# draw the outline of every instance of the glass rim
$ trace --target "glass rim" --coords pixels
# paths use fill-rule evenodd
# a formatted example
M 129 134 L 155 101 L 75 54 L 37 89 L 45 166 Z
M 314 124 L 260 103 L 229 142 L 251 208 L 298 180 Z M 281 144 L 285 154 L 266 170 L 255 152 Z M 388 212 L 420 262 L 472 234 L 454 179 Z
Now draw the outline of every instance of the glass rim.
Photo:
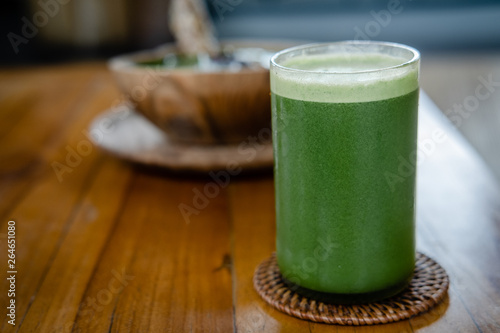
M 400 43 L 377 41 L 365 41 L 348 40 L 344 41 L 318 43 L 313 43 L 296 46 L 279 51 L 272 56 L 270 60 L 271 68 L 276 67 L 282 70 L 293 72 L 301 73 L 320 74 L 324 75 L 333 74 L 348 74 L 350 75 L 372 73 L 395 69 L 403 68 L 413 64 L 420 60 L 420 52 L 414 48 Z M 330 45 L 377 45 L 388 46 L 409 51 L 413 56 L 408 60 L 397 65 L 373 69 L 347 72 L 341 71 L 323 71 L 299 69 L 282 65 L 276 62 L 277 58 L 291 52 L 295 51 L 308 49 L 316 47 L 328 46 Z

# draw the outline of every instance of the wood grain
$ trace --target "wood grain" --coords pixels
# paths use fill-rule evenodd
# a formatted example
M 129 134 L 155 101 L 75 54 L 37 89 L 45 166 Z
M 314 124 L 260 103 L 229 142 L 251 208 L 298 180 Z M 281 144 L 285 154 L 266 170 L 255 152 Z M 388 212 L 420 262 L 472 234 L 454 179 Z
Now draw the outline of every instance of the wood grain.
M 290 317 L 267 306 L 252 288 L 252 277 L 255 267 L 274 250 L 275 229 L 273 180 L 271 176 L 231 177 L 228 185 L 213 187 L 214 181 L 208 177 L 189 177 L 132 166 L 105 154 L 95 147 L 59 179 L 52 166 L 54 161 L 67 165 L 68 147 L 75 149 L 88 139 L 83 132 L 95 116 L 113 105 L 120 97 L 111 77 L 102 63 L 3 70 L 0 74 L 0 260 L 0 308 L 5 309 L 8 302 L 6 272 L 6 243 L 7 221 L 15 219 L 17 228 L 16 327 L 7 323 L 2 309 L 1 332 L 314 332 L 499 332 L 500 328 L 500 192 L 491 174 L 477 154 L 424 95 L 421 101 L 419 140 L 430 139 L 435 129 L 443 130 L 447 139 L 435 146 L 431 153 L 425 155 L 418 172 L 417 233 L 418 249 L 438 261 L 449 272 L 451 284 L 449 295 L 443 303 L 427 313 L 403 322 L 369 327 L 345 327 L 316 324 Z M 197 208 L 186 220 L 179 208 L 181 204 Z M 217 192 L 205 200 L 195 198 L 208 187 Z

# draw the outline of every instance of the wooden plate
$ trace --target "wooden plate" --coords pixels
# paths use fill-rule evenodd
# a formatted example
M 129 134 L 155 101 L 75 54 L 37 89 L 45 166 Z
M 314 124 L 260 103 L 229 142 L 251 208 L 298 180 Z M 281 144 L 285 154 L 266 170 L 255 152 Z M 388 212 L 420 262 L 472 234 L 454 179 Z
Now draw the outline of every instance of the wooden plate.
M 227 170 L 234 174 L 242 172 L 269 170 L 273 165 L 273 154 L 271 140 L 271 128 L 265 128 L 260 131 L 258 136 L 252 136 L 236 145 L 208 145 L 202 146 L 179 144 L 171 141 L 166 134 L 157 128 L 148 120 L 125 105 L 107 110 L 92 122 L 89 129 L 93 142 L 102 149 L 120 158 L 140 164 L 160 167 L 178 171 L 206 172 L 218 170 Z

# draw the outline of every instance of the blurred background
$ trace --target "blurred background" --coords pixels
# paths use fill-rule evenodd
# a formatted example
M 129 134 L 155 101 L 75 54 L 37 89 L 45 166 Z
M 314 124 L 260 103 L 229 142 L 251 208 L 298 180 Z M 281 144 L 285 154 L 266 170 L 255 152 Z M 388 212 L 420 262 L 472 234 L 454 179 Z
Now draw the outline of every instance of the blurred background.
M 219 38 L 288 39 L 314 41 L 331 41 L 353 39 L 383 40 L 404 43 L 418 48 L 422 54 L 422 87 L 479 152 L 500 181 L 500 56 L 500 1 L 487 0 L 282 0 L 206 0 Z M 174 41 L 167 23 L 169 0 L 3 0 L 0 22 L 3 36 L 0 51 L 0 67 L 37 66 L 76 61 L 101 61 L 120 53 L 152 47 Z M 478 99 L 476 89 L 489 93 L 487 98 Z

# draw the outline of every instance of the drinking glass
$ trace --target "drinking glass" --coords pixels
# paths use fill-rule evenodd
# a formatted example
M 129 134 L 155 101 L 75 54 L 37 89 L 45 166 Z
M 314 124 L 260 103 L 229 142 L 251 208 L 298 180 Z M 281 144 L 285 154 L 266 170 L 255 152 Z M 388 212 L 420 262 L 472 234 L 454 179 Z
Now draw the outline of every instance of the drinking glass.
M 294 47 L 277 53 L 271 59 L 272 122 L 274 151 L 277 236 L 276 240 L 278 265 L 285 280 L 300 293 L 319 299 L 342 303 L 362 302 L 379 300 L 393 295 L 405 288 L 411 279 L 415 263 L 415 177 L 420 55 L 414 48 L 394 43 L 366 41 L 347 41 Z

